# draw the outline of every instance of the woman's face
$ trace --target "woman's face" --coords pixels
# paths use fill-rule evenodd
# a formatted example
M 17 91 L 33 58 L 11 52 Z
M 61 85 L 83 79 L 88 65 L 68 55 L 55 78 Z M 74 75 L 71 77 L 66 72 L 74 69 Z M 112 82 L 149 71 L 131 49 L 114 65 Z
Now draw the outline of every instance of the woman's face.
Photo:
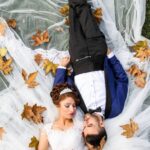
M 76 112 L 76 106 L 75 101 L 72 97 L 69 97 L 65 98 L 66 99 L 60 101 L 58 108 L 61 116 L 64 118 L 68 119 L 72 119 L 74 116 Z

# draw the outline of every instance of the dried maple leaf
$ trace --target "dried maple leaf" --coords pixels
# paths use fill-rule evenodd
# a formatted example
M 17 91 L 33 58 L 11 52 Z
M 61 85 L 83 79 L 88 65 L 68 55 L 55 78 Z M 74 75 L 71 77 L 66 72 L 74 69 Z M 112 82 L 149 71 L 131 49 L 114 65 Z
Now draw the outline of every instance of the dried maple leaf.
M 123 130 L 122 134 L 120 134 L 126 137 L 126 138 L 130 138 L 134 136 L 135 132 L 139 129 L 138 124 L 136 123 L 131 119 L 130 118 L 130 122 L 131 123 L 120 126 Z
M 15 19 L 8 19 L 7 22 L 8 26 L 13 28 L 17 28 L 16 27 L 17 24 Z
M 22 76 L 25 81 L 25 82 L 28 85 L 29 88 L 35 88 L 36 86 L 40 84 L 36 82 L 35 80 L 38 74 L 38 71 L 29 74 L 29 75 L 27 75 L 26 71 L 24 69 L 22 69 Z M 28 77 L 27 77 L 28 76 Z
M 143 61 L 149 57 L 150 55 L 149 54 L 150 52 L 147 50 L 138 50 L 135 55 L 135 57 L 139 58 L 142 62 Z
M 31 143 L 30 141 L 29 146 L 31 148 L 35 148 L 35 150 L 38 150 L 38 146 L 39 142 L 35 136 L 34 135 L 31 139 Z
M 34 114 L 33 121 L 36 123 L 42 123 L 43 121 L 43 117 L 41 115 L 46 109 L 46 107 L 39 106 L 38 107 L 36 103 L 32 108 L 32 110 Z
M 144 50 L 144 49 L 148 48 L 148 43 L 145 39 L 145 41 L 140 41 L 138 42 L 133 46 L 131 48 L 136 51 L 140 50 Z
M 67 5 L 62 6 L 59 10 L 60 13 L 64 16 L 68 16 L 69 14 L 69 5 L 65 4 Z
M 49 36 L 48 31 L 46 31 L 43 33 L 42 34 L 40 30 L 38 30 L 36 34 L 32 36 L 32 40 L 34 40 L 34 42 L 33 46 L 38 46 L 44 43 L 46 43 L 50 41 L 50 37 Z
M 47 59 L 44 59 L 43 66 L 44 71 L 45 69 L 46 76 L 50 71 L 54 76 L 56 74 L 56 70 L 58 66 L 58 64 L 54 64 L 54 63 Z
M 97 8 L 93 13 L 94 18 L 95 17 L 97 23 L 101 23 L 100 22 L 102 18 L 103 13 L 102 12 L 102 8 Z
M 128 72 L 135 77 L 135 83 L 138 87 L 143 88 L 144 88 L 144 87 L 146 83 L 146 78 L 147 74 L 148 73 L 144 72 L 137 67 L 139 66 L 133 65 L 128 69 Z
M 141 88 L 144 88 L 146 83 L 146 79 L 147 73 L 143 72 L 141 72 L 141 74 L 136 77 L 135 82 L 136 85 Z
M 4 128 L 2 127 L 0 127 L 0 140 L 2 140 L 3 135 L 5 132 Z
M 43 60 L 42 55 L 43 54 L 36 54 L 34 57 L 35 62 L 36 62 L 39 66 L 42 60 Z
M 24 109 L 21 115 L 23 120 L 25 118 L 30 121 L 32 120 L 34 123 L 39 124 L 37 123 L 42 123 L 43 121 L 42 113 L 46 110 L 46 107 L 38 106 L 36 105 L 38 104 L 32 105 L 34 106 L 29 106 L 28 103 L 24 105 Z
M 133 65 L 127 70 L 131 75 L 136 76 L 140 74 L 141 74 L 141 72 L 137 65 Z
M 32 112 L 32 107 L 28 105 L 28 103 L 24 105 L 24 109 L 22 115 L 21 113 L 22 119 L 26 118 L 27 120 L 31 121 L 34 115 L 33 110 Z
M 7 53 L 7 49 L 5 48 L 0 48 L 0 56 L 2 57 L 6 56 Z
M 6 26 L 4 23 L 0 23 L 0 37 L 2 35 L 3 36 L 5 34 Z
M 12 69 L 11 65 L 13 61 L 13 59 L 11 58 L 5 60 L 5 62 L 1 56 L 0 57 L 0 71 L 1 71 L 6 75 L 10 74 L 12 72 L 13 68 Z
M 22 71 L 22 76 L 25 81 L 27 80 L 27 74 L 25 70 L 23 68 Z

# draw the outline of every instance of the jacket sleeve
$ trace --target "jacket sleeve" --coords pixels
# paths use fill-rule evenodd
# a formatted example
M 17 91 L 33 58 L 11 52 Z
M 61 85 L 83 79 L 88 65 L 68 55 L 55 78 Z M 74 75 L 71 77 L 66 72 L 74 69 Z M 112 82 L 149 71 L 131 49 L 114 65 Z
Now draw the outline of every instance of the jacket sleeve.
M 56 73 L 53 86 L 55 86 L 57 84 L 66 83 L 66 81 L 69 85 L 73 86 L 74 82 L 74 79 L 73 81 L 74 77 L 73 72 L 70 77 L 69 75 L 68 77 L 67 72 L 67 70 L 62 68 L 58 68 L 56 72 Z
M 116 57 L 116 56 L 111 57 L 113 58 L 108 59 L 110 63 L 112 70 L 116 80 L 118 81 L 116 82 L 123 82 L 128 84 L 128 78 L 126 73 L 119 61 Z
M 109 63 L 110 63 L 111 69 L 113 73 L 115 80 L 115 92 L 114 96 L 115 95 L 112 102 L 112 106 L 115 113 L 112 113 L 115 115 L 111 117 L 114 117 L 120 114 L 122 111 L 123 110 L 125 101 L 127 96 L 128 90 L 128 78 L 126 73 L 119 61 L 116 57 L 116 56 L 111 57 L 113 58 L 108 59 Z

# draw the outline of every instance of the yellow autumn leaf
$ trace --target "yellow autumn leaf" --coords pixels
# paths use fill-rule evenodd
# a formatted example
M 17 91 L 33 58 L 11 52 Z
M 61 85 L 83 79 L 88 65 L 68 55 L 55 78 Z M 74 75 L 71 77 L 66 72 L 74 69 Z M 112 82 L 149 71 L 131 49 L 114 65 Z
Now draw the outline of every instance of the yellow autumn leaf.
M 38 73 L 38 71 L 32 73 L 30 73 L 27 80 L 26 81 L 27 84 L 29 84 L 33 82 L 36 78 Z
M 136 132 L 136 130 L 137 132 L 139 128 L 138 124 L 131 119 L 130 118 L 130 123 L 128 124 L 122 125 L 120 126 L 123 130 L 124 131 L 120 134 L 126 137 L 126 138 L 130 138 L 133 137 Z
M 27 85 L 28 85 L 29 88 L 34 88 L 38 85 L 40 84 L 35 81 L 35 80 L 38 74 L 38 71 L 31 73 L 28 75 L 26 71 L 23 69 L 22 70 L 22 77 Z
M 56 74 L 56 70 L 58 66 L 58 64 L 54 64 L 54 63 L 47 59 L 45 59 L 43 63 L 43 68 L 45 71 L 46 76 L 50 71 L 54 76 Z
M 66 4 L 60 8 L 59 11 L 63 16 L 68 16 L 69 14 L 69 6 L 70 5 Z
M 6 56 L 7 53 L 7 49 L 5 48 L 0 48 L 0 56 L 2 57 Z
M 5 60 L 5 62 L 1 56 L 0 57 L 0 71 L 1 71 L 6 75 L 10 74 L 12 72 L 13 68 L 12 69 L 11 65 L 13 61 L 13 59 L 11 58 Z
M 136 51 L 141 50 L 143 50 L 147 48 L 148 47 L 148 43 L 145 39 L 145 41 L 140 41 L 138 42 L 133 46 L 131 48 Z

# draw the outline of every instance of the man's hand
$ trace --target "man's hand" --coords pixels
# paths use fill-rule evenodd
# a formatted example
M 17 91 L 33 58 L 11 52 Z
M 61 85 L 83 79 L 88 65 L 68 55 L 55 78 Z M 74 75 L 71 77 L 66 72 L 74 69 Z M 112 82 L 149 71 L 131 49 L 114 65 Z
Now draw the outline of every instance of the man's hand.
M 108 55 L 112 52 L 111 51 L 109 48 L 107 51 L 107 55 Z
M 68 65 L 70 61 L 70 57 L 64 57 L 60 60 L 60 64 L 59 65 L 64 67 L 68 67 L 66 66 Z

